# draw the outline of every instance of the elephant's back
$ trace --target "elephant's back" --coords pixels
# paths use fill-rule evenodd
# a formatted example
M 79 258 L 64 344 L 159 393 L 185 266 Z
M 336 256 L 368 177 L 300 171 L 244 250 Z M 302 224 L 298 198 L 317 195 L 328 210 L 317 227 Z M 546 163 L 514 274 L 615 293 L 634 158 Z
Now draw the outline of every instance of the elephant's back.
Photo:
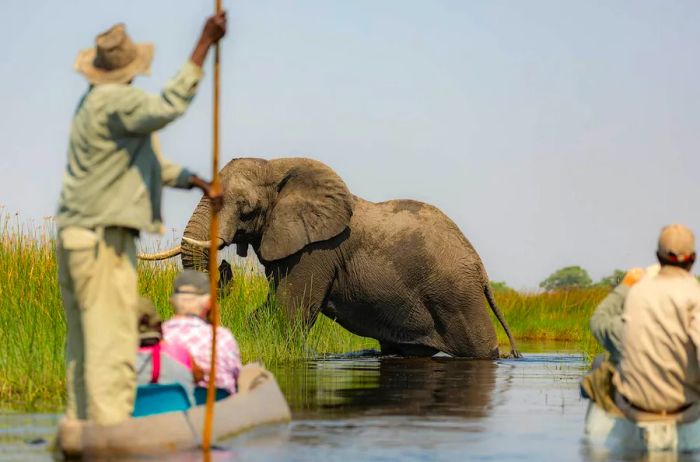
M 440 238 L 436 243 L 441 241 L 446 245 L 453 246 L 458 243 L 473 249 L 471 244 L 458 227 L 447 215 L 438 208 L 430 204 L 410 199 L 399 199 L 376 203 L 357 198 L 353 217 L 359 226 L 364 230 L 376 233 L 385 234 L 395 237 L 408 234 L 423 235 L 424 240 L 431 241 L 435 234 L 439 234 Z
M 482 266 L 480 258 L 471 244 L 453 221 L 437 207 L 423 202 L 407 199 L 401 199 L 375 203 L 357 198 L 351 223 L 351 229 L 363 242 L 363 246 L 371 247 L 375 244 L 378 248 L 389 249 L 396 255 L 436 262 L 441 266 L 454 264 L 475 269 Z

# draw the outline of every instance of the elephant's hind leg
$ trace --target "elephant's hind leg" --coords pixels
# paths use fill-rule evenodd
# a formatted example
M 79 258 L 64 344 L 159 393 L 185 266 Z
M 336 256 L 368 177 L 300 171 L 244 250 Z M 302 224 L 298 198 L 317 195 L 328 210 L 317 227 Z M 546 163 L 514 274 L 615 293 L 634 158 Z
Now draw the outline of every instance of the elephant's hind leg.
M 450 339 L 445 340 L 446 346 L 444 352 L 456 357 L 475 359 L 498 359 L 500 355 L 497 341 L 489 336 L 477 336 L 481 332 L 475 333 L 470 333 L 466 326 L 461 326 L 462 328 L 458 332 L 456 328 Z M 466 336 L 474 336 L 469 338 L 454 339 L 459 334 L 465 336 L 464 332 L 467 332 Z
M 457 357 L 480 359 L 497 359 L 499 355 L 496 333 L 487 311 L 483 294 L 457 286 L 451 291 L 442 293 L 440 300 L 432 305 L 432 311 L 437 332 L 444 346 L 444 352 Z

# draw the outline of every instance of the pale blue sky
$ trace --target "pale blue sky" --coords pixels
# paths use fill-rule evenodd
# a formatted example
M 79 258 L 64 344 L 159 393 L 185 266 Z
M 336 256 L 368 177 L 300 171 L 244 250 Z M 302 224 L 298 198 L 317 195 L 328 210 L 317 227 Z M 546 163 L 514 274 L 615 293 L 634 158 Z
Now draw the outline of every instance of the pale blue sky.
M 533 288 L 555 268 L 579 263 L 597 279 L 615 268 L 652 263 L 656 235 L 663 224 L 679 221 L 700 232 L 699 196 L 700 80 L 700 3 L 693 1 L 594 1 L 334 0 L 223 0 L 230 13 L 230 30 L 222 49 L 222 158 L 309 156 L 333 166 L 355 194 L 374 201 L 410 197 L 435 204 L 453 218 L 480 253 L 492 278 L 520 288 Z M 152 76 L 136 79 L 136 85 L 156 92 L 187 57 L 213 2 L 189 0 L 37 1 L 0 4 L 0 41 L 1 105 L 0 204 L 30 220 L 53 214 L 60 186 L 71 114 L 87 83 L 71 69 L 78 49 L 91 46 L 96 34 L 122 20 L 135 40 L 157 44 Z M 189 112 L 160 134 L 165 153 L 171 158 L 209 177 L 211 89 L 210 72 Z M 165 211 L 168 226 L 181 230 L 198 198 L 195 193 L 167 192 Z

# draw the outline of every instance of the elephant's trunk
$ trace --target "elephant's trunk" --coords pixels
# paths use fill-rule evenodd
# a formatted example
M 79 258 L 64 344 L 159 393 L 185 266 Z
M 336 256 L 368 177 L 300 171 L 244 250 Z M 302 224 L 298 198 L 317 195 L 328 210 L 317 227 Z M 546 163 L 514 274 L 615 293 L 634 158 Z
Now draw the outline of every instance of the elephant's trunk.
M 201 241 L 205 241 L 210 238 L 209 234 L 211 215 L 210 203 L 208 198 L 203 197 L 193 212 L 185 228 L 181 245 L 181 256 L 183 267 L 188 268 L 195 269 L 199 271 L 207 271 L 209 253 L 207 249 L 195 245 L 188 241 L 185 237 L 191 240 Z
M 186 236 L 183 236 L 182 240 L 187 243 L 192 245 L 196 247 L 204 248 L 206 249 L 211 248 L 211 241 L 209 240 L 205 241 L 201 241 L 190 238 Z M 217 241 L 218 248 L 222 248 L 225 243 L 222 238 L 218 238 Z

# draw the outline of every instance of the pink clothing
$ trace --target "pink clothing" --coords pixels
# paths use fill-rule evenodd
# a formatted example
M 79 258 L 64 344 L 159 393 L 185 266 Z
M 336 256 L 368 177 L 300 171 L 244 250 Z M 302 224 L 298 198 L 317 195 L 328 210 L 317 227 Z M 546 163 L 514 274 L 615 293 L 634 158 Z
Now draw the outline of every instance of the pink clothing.
M 176 316 L 162 324 L 163 338 L 166 342 L 176 345 L 182 345 L 188 350 L 193 360 L 204 372 L 204 379 L 198 382 L 198 386 L 206 387 L 209 379 L 212 335 L 211 325 L 198 317 L 188 316 Z M 220 326 L 217 331 L 216 387 L 225 389 L 232 394 L 236 392 L 236 380 L 242 365 L 238 345 L 230 330 Z
M 192 368 L 192 362 L 190 354 L 186 347 L 178 344 L 172 344 L 162 340 L 159 344 L 161 354 L 165 354 L 190 369 Z M 155 346 L 148 346 L 146 347 L 140 347 L 138 352 L 152 352 Z

